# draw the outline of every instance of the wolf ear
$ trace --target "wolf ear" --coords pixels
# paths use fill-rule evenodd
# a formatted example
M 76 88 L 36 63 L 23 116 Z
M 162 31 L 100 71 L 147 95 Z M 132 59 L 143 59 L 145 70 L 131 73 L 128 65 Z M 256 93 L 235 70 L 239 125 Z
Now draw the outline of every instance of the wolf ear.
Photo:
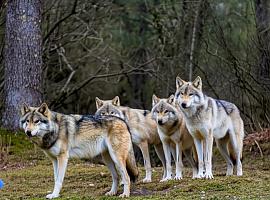
M 174 95 L 172 94 L 167 100 L 168 103 L 171 104 L 174 102 Z
M 202 90 L 202 81 L 200 77 L 201 76 L 197 76 L 197 77 L 192 83 L 193 86 L 200 90 Z
M 152 107 L 153 107 L 161 100 L 154 94 L 153 94 L 152 99 Z
M 39 107 L 37 111 L 44 115 L 44 116 L 48 116 L 49 110 L 49 109 L 46 103 L 42 103 L 40 107 Z
M 30 110 L 29 106 L 25 103 L 23 103 L 21 107 L 20 113 L 21 111 L 21 116 L 25 115 L 26 113 L 30 111 Z
M 176 87 L 177 89 L 183 86 L 186 82 L 187 81 L 182 80 L 178 75 L 176 78 Z
M 112 100 L 112 104 L 116 106 L 120 106 L 120 98 L 117 96 L 113 98 L 115 99 Z
M 96 108 L 98 109 L 103 106 L 103 101 L 97 97 L 95 98 L 96 104 Z

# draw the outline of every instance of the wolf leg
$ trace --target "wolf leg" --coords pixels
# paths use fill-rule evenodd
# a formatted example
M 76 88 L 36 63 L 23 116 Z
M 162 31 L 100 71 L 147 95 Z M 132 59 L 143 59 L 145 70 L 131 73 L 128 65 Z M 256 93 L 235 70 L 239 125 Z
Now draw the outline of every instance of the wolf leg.
M 57 178 L 54 187 L 53 193 L 47 195 L 46 198 L 50 199 L 59 197 L 59 194 L 62 187 L 62 185 L 64 178 L 68 161 L 68 153 L 66 152 L 64 153 L 59 155 L 57 159 L 58 161 L 58 167 Z
M 172 156 L 175 161 L 176 159 L 176 145 L 172 142 L 168 143 L 170 144 L 170 151 Z
M 198 169 L 195 161 L 194 160 L 194 159 L 192 155 L 192 149 L 190 148 L 191 149 L 187 149 L 183 151 L 183 152 L 191 166 L 192 166 L 193 171 L 193 175 L 192 178 L 196 178 L 198 171 Z
M 124 186 L 124 190 L 123 193 L 118 197 L 129 197 L 130 195 L 130 179 L 127 172 L 126 167 L 125 159 L 122 158 L 118 156 L 114 155 L 114 153 L 110 152 L 111 157 L 118 171 L 121 176 L 122 181 Z
M 157 144 L 159 145 L 154 145 L 155 150 L 158 156 L 162 163 L 163 169 L 163 175 L 162 179 L 165 179 L 166 175 L 166 162 L 164 152 L 162 145 L 163 144 Z
M 194 137 L 194 142 L 198 156 L 198 172 L 196 176 L 194 177 L 197 178 L 203 178 L 204 176 L 204 168 L 203 153 L 203 141 L 199 139 L 195 138 Z
M 242 172 L 241 154 L 241 152 L 238 144 L 237 141 L 235 133 L 233 130 L 229 130 L 230 139 L 230 143 L 236 156 L 236 170 L 237 176 L 242 176 L 243 173 Z
M 115 195 L 116 195 L 117 191 L 118 183 L 118 175 L 113 161 L 110 156 L 108 152 L 104 152 L 103 154 L 102 152 L 102 157 L 105 163 L 109 169 L 111 173 L 112 177 L 112 183 L 111 190 L 104 195 L 110 196 Z
M 208 132 L 207 136 L 206 134 L 205 143 L 204 153 L 205 165 L 206 170 L 205 173 L 205 177 L 206 179 L 210 179 L 214 178 L 212 172 L 212 156 L 213 140 L 213 131 L 210 129 Z
M 144 164 L 145 169 L 146 173 L 146 177 L 143 180 L 143 182 L 151 182 L 151 165 L 149 151 L 148 142 L 146 141 L 144 141 L 139 144 L 138 145 L 141 150 L 142 154 L 143 154 Z
M 163 147 L 164 152 L 166 161 L 166 177 L 159 182 L 163 182 L 168 180 L 171 180 L 172 178 L 172 172 L 171 159 L 170 144 L 166 141 L 162 141 Z
M 57 177 L 58 173 L 57 175 L 58 167 L 58 163 L 57 159 L 53 159 L 52 161 L 54 170 L 54 179 L 56 183 L 57 179 Z
M 45 152 L 45 154 L 49 157 L 52 162 L 54 171 L 54 182 L 58 181 L 57 180 L 58 170 L 58 162 L 56 157 L 53 157 Z
M 174 178 L 176 180 L 181 180 L 182 178 L 183 163 L 182 160 L 182 150 L 180 146 L 180 143 L 176 143 L 176 157 L 175 161 L 176 169 L 176 174 Z
M 216 143 L 219 150 L 221 154 L 224 158 L 226 160 L 227 166 L 227 170 L 226 175 L 229 176 L 233 175 L 233 168 L 234 166 L 232 161 L 230 157 L 230 155 L 228 149 L 228 142 L 229 142 L 227 137 L 225 136 L 224 138 L 220 139 L 216 139 Z

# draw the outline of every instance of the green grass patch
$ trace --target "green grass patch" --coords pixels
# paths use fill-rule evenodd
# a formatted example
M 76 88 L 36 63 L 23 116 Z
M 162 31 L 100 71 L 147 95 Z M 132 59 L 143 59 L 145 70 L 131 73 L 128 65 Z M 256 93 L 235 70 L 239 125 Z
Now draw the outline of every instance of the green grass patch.
M 216 149 L 214 152 L 213 164 L 214 180 L 195 180 L 191 179 L 192 171 L 185 162 L 184 177 L 182 181 L 170 181 L 163 183 L 158 182 L 162 175 L 162 170 L 159 166 L 153 169 L 153 183 L 142 183 L 141 181 L 144 177 L 144 170 L 140 166 L 140 174 L 139 181 L 131 186 L 131 199 L 228 199 L 270 199 L 270 176 L 269 165 L 270 157 L 267 153 L 263 158 L 258 154 L 246 150 L 244 153 L 243 168 L 244 176 L 240 177 L 233 176 L 229 177 L 225 177 L 226 167 L 225 161 L 220 156 Z M 53 167 L 49 160 L 40 149 L 34 147 L 23 133 L 11 134 L 1 129 L 0 135 L 6 137 L 5 134 L 10 135 L 12 142 L 7 164 L 0 170 L 0 178 L 4 180 L 5 184 L 4 188 L 0 192 L 0 199 L 44 199 L 47 193 L 53 190 Z M 94 165 L 84 161 L 78 160 L 70 160 L 66 174 L 60 199 L 100 199 L 104 200 L 111 199 L 118 199 L 118 197 L 107 197 L 103 195 L 111 188 L 111 176 L 106 166 L 98 165 Z M 263 146 L 262 144 L 262 149 L 270 147 L 269 145 Z M 119 195 L 122 191 L 122 187 L 119 187 Z

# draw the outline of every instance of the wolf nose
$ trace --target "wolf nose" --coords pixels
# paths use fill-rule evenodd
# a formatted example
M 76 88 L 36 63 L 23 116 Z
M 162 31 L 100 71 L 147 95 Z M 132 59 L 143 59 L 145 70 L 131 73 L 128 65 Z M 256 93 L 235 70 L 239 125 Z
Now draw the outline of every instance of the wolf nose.
M 181 105 L 183 108 L 187 108 L 187 104 L 186 103 L 182 103 Z
M 164 124 L 162 122 L 162 120 L 158 120 L 158 124 L 160 125 Z
M 31 131 L 28 131 L 27 129 L 26 133 L 28 137 L 31 137 L 32 136 Z

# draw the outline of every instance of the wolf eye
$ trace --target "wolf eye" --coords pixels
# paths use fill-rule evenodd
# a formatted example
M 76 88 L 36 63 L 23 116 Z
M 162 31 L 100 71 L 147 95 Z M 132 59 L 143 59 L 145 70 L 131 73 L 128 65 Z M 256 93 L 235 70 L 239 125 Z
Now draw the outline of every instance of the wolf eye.
M 164 112 L 165 114 L 168 113 L 168 110 L 165 110 Z
M 102 111 L 101 115 L 105 115 L 104 111 L 103 113 Z
M 193 93 L 190 93 L 189 96 L 193 96 Z
M 29 123 L 29 119 L 25 121 L 27 122 L 28 123 Z
M 115 113 L 112 111 L 109 113 L 112 115 Z
M 179 94 L 184 95 L 184 93 L 182 92 Z
M 35 120 L 34 123 L 36 124 L 40 122 L 40 120 Z

